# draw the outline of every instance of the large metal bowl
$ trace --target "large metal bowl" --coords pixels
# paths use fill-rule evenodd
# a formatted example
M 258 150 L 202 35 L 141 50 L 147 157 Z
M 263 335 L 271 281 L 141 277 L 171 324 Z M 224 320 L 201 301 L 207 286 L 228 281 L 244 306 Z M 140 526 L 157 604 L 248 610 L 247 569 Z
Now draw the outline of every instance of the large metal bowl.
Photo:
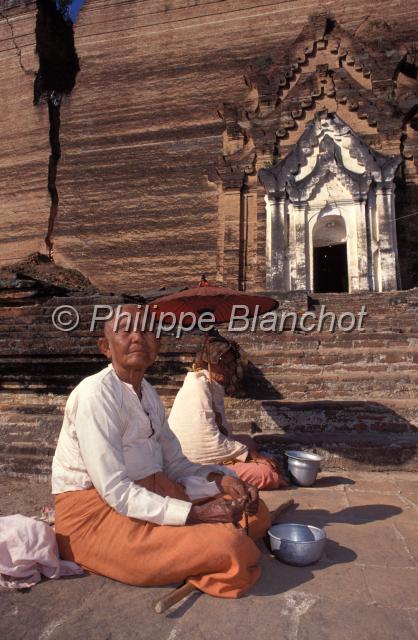
M 288 459 L 288 469 L 291 477 L 298 485 L 307 487 L 313 485 L 320 469 L 321 457 L 316 454 L 299 451 L 284 451 Z
M 300 524 L 283 524 L 273 525 L 268 531 L 271 549 L 274 555 L 282 561 L 286 563 L 299 566 L 303 566 L 313 564 L 319 560 L 323 552 L 326 540 L 326 535 L 323 530 L 315 526 Z

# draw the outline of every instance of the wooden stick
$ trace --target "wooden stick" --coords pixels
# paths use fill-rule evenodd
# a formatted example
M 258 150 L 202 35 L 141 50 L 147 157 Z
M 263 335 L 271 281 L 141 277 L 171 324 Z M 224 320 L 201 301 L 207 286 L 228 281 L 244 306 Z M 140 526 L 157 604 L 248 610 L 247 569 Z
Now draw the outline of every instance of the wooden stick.
M 272 523 L 275 524 L 278 517 L 278 516 L 289 508 L 294 505 L 294 501 L 295 500 L 291 499 L 287 501 L 278 506 L 276 510 L 273 512 L 271 512 Z
M 197 590 L 190 582 L 186 581 L 183 585 L 175 589 L 163 597 L 154 604 L 154 608 L 157 613 L 162 613 L 194 591 Z
M 154 608 L 156 612 L 161 614 L 178 602 L 194 591 L 198 591 L 199 590 L 187 581 L 182 585 L 175 589 L 163 597 L 154 604 Z M 278 506 L 278 508 L 271 514 L 273 523 L 278 516 L 294 504 L 294 500 L 291 499 Z

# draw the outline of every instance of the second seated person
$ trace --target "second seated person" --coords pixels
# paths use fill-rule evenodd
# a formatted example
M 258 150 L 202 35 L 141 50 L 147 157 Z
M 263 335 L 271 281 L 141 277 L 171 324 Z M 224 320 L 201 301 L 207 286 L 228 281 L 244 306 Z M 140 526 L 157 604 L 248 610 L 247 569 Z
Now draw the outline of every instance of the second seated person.
M 234 436 L 225 414 L 225 390 L 237 376 L 237 371 L 242 370 L 240 350 L 237 344 L 219 335 L 207 336 L 196 356 L 192 371 L 187 374 L 183 384 L 176 397 L 169 418 L 169 426 L 179 440 L 185 456 L 194 462 L 202 464 L 228 464 L 241 479 L 261 489 L 277 489 L 287 484 L 280 474 L 279 467 L 273 458 L 259 451 L 256 444 L 250 436 Z

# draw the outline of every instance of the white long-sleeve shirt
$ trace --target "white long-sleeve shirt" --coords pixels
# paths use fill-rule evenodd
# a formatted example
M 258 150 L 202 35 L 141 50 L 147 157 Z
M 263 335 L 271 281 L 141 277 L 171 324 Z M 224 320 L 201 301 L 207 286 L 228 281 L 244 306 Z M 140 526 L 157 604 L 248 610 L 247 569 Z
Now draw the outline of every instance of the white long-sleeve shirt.
M 215 381 L 210 382 L 206 369 L 195 372 L 189 372 L 186 376 L 184 382 L 175 399 L 168 421 L 171 429 L 178 438 L 184 453 L 191 460 L 198 463 L 220 463 L 233 460 L 245 461 L 248 456 L 248 448 L 243 444 L 233 439 L 232 432 L 225 414 L 224 401 L 224 388 Z M 215 411 L 221 415 L 223 427 L 227 430 L 228 436 L 221 433 L 216 420 Z
M 209 482 L 205 477 L 211 472 L 231 473 L 223 467 L 193 464 L 183 454 L 179 441 L 169 428 L 162 403 L 156 391 L 146 380 L 142 381 L 142 401 L 138 396 L 133 386 L 119 379 L 111 364 L 102 371 L 86 378 L 73 390 L 67 401 L 63 423 L 52 465 L 52 494 L 90 488 L 94 486 L 103 499 L 120 514 L 159 524 L 170 525 L 184 525 L 192 505 L 188 502 L 158 495 L 133 482 L 162 471 L 171 479 L 182 483 L 190 500 L 212 496 L 219 492 L 215 482 Z

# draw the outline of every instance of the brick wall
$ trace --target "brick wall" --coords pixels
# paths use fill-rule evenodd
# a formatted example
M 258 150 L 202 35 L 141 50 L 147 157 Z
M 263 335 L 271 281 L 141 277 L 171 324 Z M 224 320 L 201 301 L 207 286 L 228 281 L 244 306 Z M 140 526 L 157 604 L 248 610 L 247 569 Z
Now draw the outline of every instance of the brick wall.
M 55 228 L 55 257 L 61 264 L 77 267 L 101 288 L 120 290 L 147 289 L 156 282 L 167 285 L 195 283 L 202 271 L 212 280 L 217 272 L 218 191 L 205 175 L 222 151 L 224 124 L 217 113 L 221 102 L 243 105 L 249 93 L 243 75 L 249 64 L 279 56 L 297 36 L 311 14 L 319 10 L 328 11 L 349 34 L 367 39 L 367 26 L 385 20 L 394 39 L 409 46 L 415 41 L 418 24 L 418 6 L 385 0 L 315 2 L 311 0 L 277 1 L 253 0 L 195 1 L 180 0 L 147 2 L 87 0 L 75 27 L 75 43 L 81 66 L 74 89 L 61 108 L 61 159 L 56 180 L 61 202 Z M 34 51 L 36 2 L 7 3 L 7 17 L 0 15 L 0 107 L 1 111 L 0 188 L 0 233 L 2 240 L 1 262 L 10 263 L 44 247 L 50 203 L 47 187 L 49 147 L 47 105 L 33 106 L 33 79 L 39 65 Z M 401 256 L 406 256 L 405 274 L 409 272 L 411 249 L 407 231 L 401 230 L 400 236 L 406 244 Z M 253 240 L 261 256 L 263 251 L 263 228 L 261 223 Z M 250 264 L 256 285 L 262 285 L 262 265 Z M 406 277 L 405 286 L 416 284 Z

